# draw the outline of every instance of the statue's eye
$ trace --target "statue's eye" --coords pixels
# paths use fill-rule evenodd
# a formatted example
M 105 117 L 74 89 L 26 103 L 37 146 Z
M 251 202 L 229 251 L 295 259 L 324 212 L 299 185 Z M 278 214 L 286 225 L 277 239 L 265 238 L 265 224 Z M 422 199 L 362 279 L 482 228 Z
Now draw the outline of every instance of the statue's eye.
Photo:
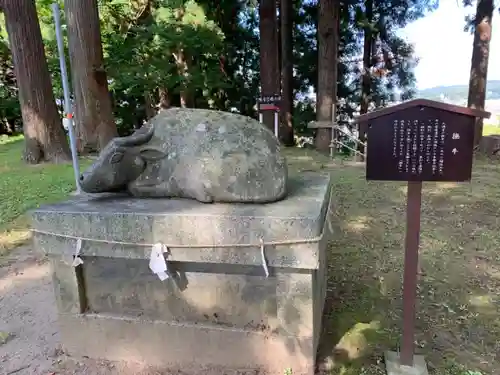
M 120 162 L 123 158 L 124 154 L 120 152 L 117 152 L 113 154 L 110 159 L 110 163 L 112 163 L 112 164 Z

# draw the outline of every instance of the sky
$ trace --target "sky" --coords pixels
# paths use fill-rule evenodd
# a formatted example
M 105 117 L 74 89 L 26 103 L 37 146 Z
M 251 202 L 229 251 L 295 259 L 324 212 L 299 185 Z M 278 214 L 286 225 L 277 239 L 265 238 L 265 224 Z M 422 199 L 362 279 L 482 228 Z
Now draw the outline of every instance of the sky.
M 475 7 L 464 8 L 459 0 L 440 0 L 439 8 L 425 17 L 407 26 L 400 34 L 414 44 L 416 55 L 421 59 L 415 71 L 418 90 L 438 86 L 446 86 L 460 84 L 468 84 L 472 51 L 473 35 L 463 31 L 465 23 L 464 16 L 475 12 Z M 497 12 L 493 18 L 493 34 L 490 43 L 490 53 L 488 71 L 488 80 L 500 80 L 500 16 Z M 499 24 L 495 28 L 495 20 Z

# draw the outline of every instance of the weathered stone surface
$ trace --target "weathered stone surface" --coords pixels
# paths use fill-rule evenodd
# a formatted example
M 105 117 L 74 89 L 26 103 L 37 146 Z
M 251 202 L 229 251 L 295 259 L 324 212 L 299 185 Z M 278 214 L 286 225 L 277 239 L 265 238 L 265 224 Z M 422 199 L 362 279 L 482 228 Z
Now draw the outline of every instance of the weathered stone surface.
M 254 119 L 227 112 L 185 108 L 173 108 L 161 111 L 142 128 L 129 137 L 116 138 L 102 151 L 99 159 L 81 177 L 81 188 L 88 193 L 97 193 L 113 191 L 126 191 L 137 197 L 177 197 L 192 198 L 202 202 L 249 202 L 258 203 L 278 201 L 287 195 L 287 179 L 288 173 L 286 161 L 280 150 L 280 144 L 271 131 Z
M 329 175 L 304 174 L 290 179 L 290 193 L 287 199 L 266 205 L 248 204 L 223 204 L 205 205 L 195 201 L 171 199 L 99 198 L 75 197 L 66 202 L 42 207 L 33 212 L 33 228 L 50 233 L 34 233 L 35 248 L 49 254 L 54 270 L 54 283 L 65 347 L 71 354 L 112 359 L 136 359 L 151 364 L 171 366 L 220 366 L 228 368 L 255 368 L 282 374 L 285 368 L 292 367 L 294 374 L 312 374 L 321 330 L 321 319 L 326 290 L 326 248 L 332 229 L 327 219 L 331 186 Z M 150 248 L 132 244 L 139 242 L 158 242 L 187 246 L 170 246 L 166 259 L 174 277 L 162 282 L 148 268 Z M 105 240 L 132 242 L 128 246 L 83 240 L 80 255 L 84 262 L 76 274 L 68 267 L 75 250 L 75 239 L 66 239 L 64 235 Z M 264 247 L 269 268 L 269 277 L 265 276 L 258 244 L 261 237 L 266 241 L 291 241 Z M 244 243 L 254 245 L 246 247 L 231 246 Z M 310 243 L 290 243 L 306 239 Z
M 64 350 L 74 357 L 82 356 L 121 361 L 132 361 L 154 366 L 169 368 L 168 374 L 177 372 L 188 375 L 203 373 L 204 368 L 220 368 L 220 374 L 236 373 L 236 370 L 254 370 L 255 374 L 283 375 L 286 369 L 292 369 L 294 375 L 313 375 L 315 371 L 315 352 L 312 339 L 273 335 L 267 333 L 220 328 L 199 324 L 179 324 L 160 321 L 149 321 L 144 319 L 98 314 L 72 315 L 64 314 L 59 317 Z
M 260 265 L 260 249 L 256 247 L 219 247 L 229 244 L 258 244 L 261 237 L 266 242 L 309 239 L 318 237 L 322 231 L 330 193 L 329 176 L 312 173 L 305 173 L 300 176 L 293 176 L 290 180 L 290 192 L 287 199 L 271 204 L 222 204 L 206 205 L 190 200 L 168 199 L 136 199 L 125 196 L 106 195 L 98 198 L 74 197 L 65 202 L 41 207 L 32 213 L 32 228 L 51 233 L 103 240 L 136 243 L 163 243 L 168 245 L 170 251 L 169 260 L 179 261 Z M 318 255 L 317 244 L 301 243 L 284 245 L 266 246 L 266 254 L 270 266 L 277 267 L 318 268 Z M 117 244 L 89 242 L 83 241 L 82 252 L 87 255 L 144 259 L 150 252 L 150 248 L 139 246 L 125 246 Z M 34 237 L 38 247 L 47 253 L 73 255 L 76 240 L 38 234 Z M 174 245 L 191 246 L 204 246 L 188 250 Z
M 393 352 L 389 351 L 385 353 L 385 360 L 387 375 L 428 375 L 427 365 L 423 356 L 418 355 L 414 355 L 413 361 L 414 361 L 413 366 L 405 366 L 400 363 L 400 354 L 397 352 Z
M 500 150 L 500 136 L 496 135 L 491 135 L 487 136 L 483 136 L 480 141 L 479 146 L 479 150 L 483 153 L 489 156 L 492 156 L 497 155 Z
M 82 290 L 81 289 L 83 286 L 79 284 L 77 273 L 81 271 L 81 269 L 77 271 L 72 266 L 72 261 L 71 257 L 52 256 L 50 257 L 53 274 L 53 283 L 58 311 L 66 313 L 71 313 L 78 314 L 85 310 L 86 306 L 86 300 L 82 305 L 81 294 Z

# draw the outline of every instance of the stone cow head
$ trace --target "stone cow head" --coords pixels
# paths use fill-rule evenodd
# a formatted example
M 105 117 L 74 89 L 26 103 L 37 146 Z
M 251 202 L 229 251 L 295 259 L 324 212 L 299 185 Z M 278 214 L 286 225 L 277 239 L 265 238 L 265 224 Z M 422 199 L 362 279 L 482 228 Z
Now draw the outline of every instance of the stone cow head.
M 148 147 L 147 143 L 152 139 L 154 132 L 154 125 L 148 124 L 131 135 L 127 137 L 118 137 L 111 140 L 108 144 L 101 152 L 98 159 L 80 177 L 80 185 L 82 190 L 88 193 L 96 193 L 126 191 L 128 183 L 132 182 L 140 176 L 145 169 L 148 162 L 159 160 L 165 157 L 166 153 L 154 147 Z

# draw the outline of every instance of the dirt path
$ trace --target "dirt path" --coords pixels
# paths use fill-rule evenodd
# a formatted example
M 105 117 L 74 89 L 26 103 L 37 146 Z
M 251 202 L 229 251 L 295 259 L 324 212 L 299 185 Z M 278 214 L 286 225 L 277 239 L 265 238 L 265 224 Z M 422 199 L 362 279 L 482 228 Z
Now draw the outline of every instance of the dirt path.
M 73 359 L 66 355 L 61 349 L 57 323 L 57 312 L 51 282 L 50 266 L 42 256 L 33 255 L 29 247 L 20 247 L 8 256 L 0 258 L 0 375 L 182 375 L 185 371 L 147 368 L 138 364 L 115 363 L 88 359 Z M 256 375 L 255 370 L 249 373 L 211 368 L 201 371 L 199 375 Z
M 65 355 L 60 348 L 57 320 L 57 314 L 51 282 L 50 268 L 48 263 L 41 256 L 33 255 L 28 247 L 21 247 L 10 255 L 1 259 L 0 272 L 0 375 L 59 375 L 82 374 L 103 375 L 126 374 L 160 374 L 162 373 L 151 369 L 147 371 L 137 366 L 95 361 L 85 359 L 76 361 Z
M 0 331 L 3 339 L 0 342 L 0 368 L 0 375 L 15 374 L 47 374 L 58 354 L 57 347 L 59 339 L 57 329 L 55 304 L 50 282 L 51 282 L 48 264 L 39 257 L 31 255 L 28 248 L 20 248 L 14 255 L 2 259 L 3 266 L 0 270 Z

